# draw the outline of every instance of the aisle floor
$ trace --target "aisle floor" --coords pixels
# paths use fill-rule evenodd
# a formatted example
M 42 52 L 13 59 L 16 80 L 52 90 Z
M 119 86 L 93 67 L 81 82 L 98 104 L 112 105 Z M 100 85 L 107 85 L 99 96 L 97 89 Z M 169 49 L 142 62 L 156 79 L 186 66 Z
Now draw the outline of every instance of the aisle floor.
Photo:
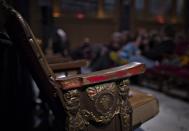
M 142 91 L 147 92 L 152 94 L 158 98 L 160 107 L 160 111 L 158 115 L 152 119 L 143 124 L 140 129 L 135 130 L 138 131 L 189 131 L 189 103 L 183 101 L 178 99 L 179 98 L 170 97 L 164 94 L 150 89 L 133 86 L 132 87 L 132 88 L 136 88 Z

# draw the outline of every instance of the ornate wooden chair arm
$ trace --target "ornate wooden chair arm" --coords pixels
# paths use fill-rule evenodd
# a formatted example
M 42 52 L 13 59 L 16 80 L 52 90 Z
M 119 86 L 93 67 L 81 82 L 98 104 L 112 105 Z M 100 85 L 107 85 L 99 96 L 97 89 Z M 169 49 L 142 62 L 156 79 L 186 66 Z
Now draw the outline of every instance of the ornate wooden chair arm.
M 98 127 L 94 127 L 91 123 L 95 123 L 98 125 L 105 125 L 108 127 L 103 130 L 124 130 L 128 131 L 132 130 L 132 108 L 129 102 L 129 93 L 128 82 L 127 78 L 136 75 L 143 73 L 145 69 L 144 64 L 134 62 L 123 66 L 105 70 L 94 72 L 93 73 L 77 75 L 69 77 L 61 78 L 54 79 L 62 86 L 58 89 L 58 93 L 61 100 L 69 117 L 68 120 L 68 129 L 71 130 L 79 129 L 80 130 L 98 130 Z M 111 121 L 118 122 L 117 125 L 120 124 L 120 128 L 113 124 L 107 124 L 111 122 Z
M 129 63 L 129 64 L 118 67 L 108 69 L 100 71 L 93 72 L 93 73 L 77 75 L 69 77 L 61 78 L 56 78 L 56 81 L 62 85 L 62 89 L 64 90 L 68 90 L 72 89 L 81 88 L 86 86 L 90 86 L 92 85 L 104 83 L 114 81 L 119 81 L 135 75 L 138 75 L 144 73 L 145 69 L 145 68 L 144 64 L 139 63 L 135 62 L 131 63 Z
M 133 109 L 132 116 L 132 124 L 133 128 L 138 128 L 142 124 L 147 121 L 149 120 L 158 114 L 159 110 L 159 105 L 157 99 L 158 98 L 156 98 L 150 94 L 145 93 L 131 88 L 130 91 L 129 101 L 131 105 L 132 111 Z M 137 70 L 141 67 L 139 66 L 144 66 L 139 64 L 137 66 L 137 63 L 133 63 L 133 68 L 139 68 L 134 70 Z M 56 78 L 59 80 L 57 81 L 67 79 L 73 79 L 69 81 L 71 81 L 74 79 L 72 78 L 68 77 L 63 79 L 61 78 Z M 84 83 L 84 85 L 80 87 L 84 89 L 87 83 Z M 104 72 L 105 71 L 100 71 L 99 75 L 100 74 Z M 90 74 L 90 75 L 95 74 L 98 74 L 96 73 L 98 72 Z M 111 69 L 107 69 L 111 71 L 113 70 Z M 86 76 L 84 77 L 89 76 L 89 74 L 88 75 L 84 75 Z M 76 82 L 77 82 L 77 78 L 76 78 Z M 77 77 L 78 76 L 73 76 L 75 77 Z M 69 87 L 68 89 L 65 90 L 69 90 Z M 129 66 L 127 65 L 126 65 L 127 67 Z M 73 81 L 72 85 L 74 83 Z M 137 72 L 140 73 L 142 72 Z M 133 73 L 132 75 L 134 75 Z M 78 88 L 80 88 L 79 86 Z M 131 66 L 131 63 L 130 64 Z M 129 74 L 129 71 L 128 72 Z

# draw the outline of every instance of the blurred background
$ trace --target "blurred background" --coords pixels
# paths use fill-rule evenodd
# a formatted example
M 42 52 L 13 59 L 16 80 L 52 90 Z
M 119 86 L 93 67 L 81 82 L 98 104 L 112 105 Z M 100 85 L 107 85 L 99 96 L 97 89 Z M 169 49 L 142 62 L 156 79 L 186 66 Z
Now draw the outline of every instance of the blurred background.
M 136 61 L 144 63 L 146 66 L 146 72 L 142 75 L 131 79 L 132 88 L 136 88 L 145 92 L 149 92 L 158 98 L 160 105 L 160 112 L 157 117 L 145 123 L 137 130 L 142 131 L 166 131 L 170 130 L 175 131 L 189 131 L 189 106 L 188 102 L 189 98 L 189 16 L 189 0 L 15 0 L 6 0 L 22 14 L 29 24 L 39 41 L 41 47 L 47 57 L 57 56 L 74 60 L 85 59 L 89 61 L 89 66 L 82 69 L 82 73 L 86 73 L 122 65 L 131 62 Z

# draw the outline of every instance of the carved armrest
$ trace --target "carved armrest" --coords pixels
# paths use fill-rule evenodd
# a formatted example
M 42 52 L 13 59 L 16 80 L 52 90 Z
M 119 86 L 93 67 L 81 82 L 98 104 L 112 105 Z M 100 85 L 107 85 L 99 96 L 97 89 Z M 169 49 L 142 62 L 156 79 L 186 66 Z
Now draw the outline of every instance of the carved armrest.
M 143 92 L 137 91 L 139 90 L 133 89 L 131 87 L 130 92 L 129 100 L 132 110 L 132 125 L 134 128 L 138 128 L 140 125 L 149 120 L 158 114 L 159 110 L 159 106 L 157 98 L 156 98 L 150 94 L 148 94 Z M 133 63 L 133 69 L 134 68 L 140 68 L 140 64 L 137 65 L 137 63 Z M 106 70 L 104 71 L 102 71 L 90 74 L 91 75 L 98 74 L 108 71 Z M 136 75 L 131 71 L 132 72 L 131 75 Z M 83 88 L 87 85 L 85 85 L 81 87 Z M 107 69 L 110 70 L 112 71 L 112 69 Z M 71 78 L 67 78 L 65 79 L 69 79 Z M 56 78 L 59 79 L 60 81 L 60 78 Z M 131 64 L 132 66 L 132 63 L 130 63 Z M 142 72 L 137 72 L 140 73 Z M 121 68 L 120 66 L 119 68 Z M 135 69 L 137 70 L 139 69 Z
M 135 62 L 122 66 L 104 70 L 86 74 L 77 75 L 69 77 L 61 78 L 54 79 L 61 85 L 58 90 L 58 95 L 63 104 L 68 115 L 68 130 L 98 130 L 98 126 L 96 127 L 92 124 L 95 123 L 98 125 L 106 125 L 106 128 L 104 128 L 104 131 L 113 130 L 123 130 L 132 131 L 132 108 L 129 102 L 129 91 L 127 78 L 136 75 L 143 73 L 145 69 L 144 64 Z M 113 123 L 117 123 L 117 125 L 109 124 L 113 121 Z M 120 128 L 118 125 L 121 125 Z
M 107 82 L 122 80 L 132 76 L 137 75 L 145 72 L 145 68 L 144 64 L 139 63 L 135 62 L 132 63 L 129 63 L 129 64 L 118 67 L 113 68 L 100 71 L 94 72 L 93 73 L 77 75 L 69 77 L 63 78 L 56 78 L 56 81 L 62 85 L 61 89 L 66 90 L 80 88 L 87 86 L 104 83 Z

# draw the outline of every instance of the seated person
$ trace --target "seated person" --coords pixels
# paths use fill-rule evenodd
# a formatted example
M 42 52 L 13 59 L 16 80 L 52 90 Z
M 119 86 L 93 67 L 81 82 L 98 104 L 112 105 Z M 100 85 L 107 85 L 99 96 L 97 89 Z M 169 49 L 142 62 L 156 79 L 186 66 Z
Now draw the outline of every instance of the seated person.
M 136 36 L 132 36 L 132 37 L 128 43 L 124 46 L 123 47 L 120 51 L 119 54 L 120 58 L 127 60 L 129 61 L 127 62 L 131 62 L 136 61 L 141 62 L 145 64 L 147 68 L 151 68 L 155 66 L 155 62 L 141 55 L 141 52 L 139 48 L 141 42 L 141 38 L 139 37 L 137 38 Z

